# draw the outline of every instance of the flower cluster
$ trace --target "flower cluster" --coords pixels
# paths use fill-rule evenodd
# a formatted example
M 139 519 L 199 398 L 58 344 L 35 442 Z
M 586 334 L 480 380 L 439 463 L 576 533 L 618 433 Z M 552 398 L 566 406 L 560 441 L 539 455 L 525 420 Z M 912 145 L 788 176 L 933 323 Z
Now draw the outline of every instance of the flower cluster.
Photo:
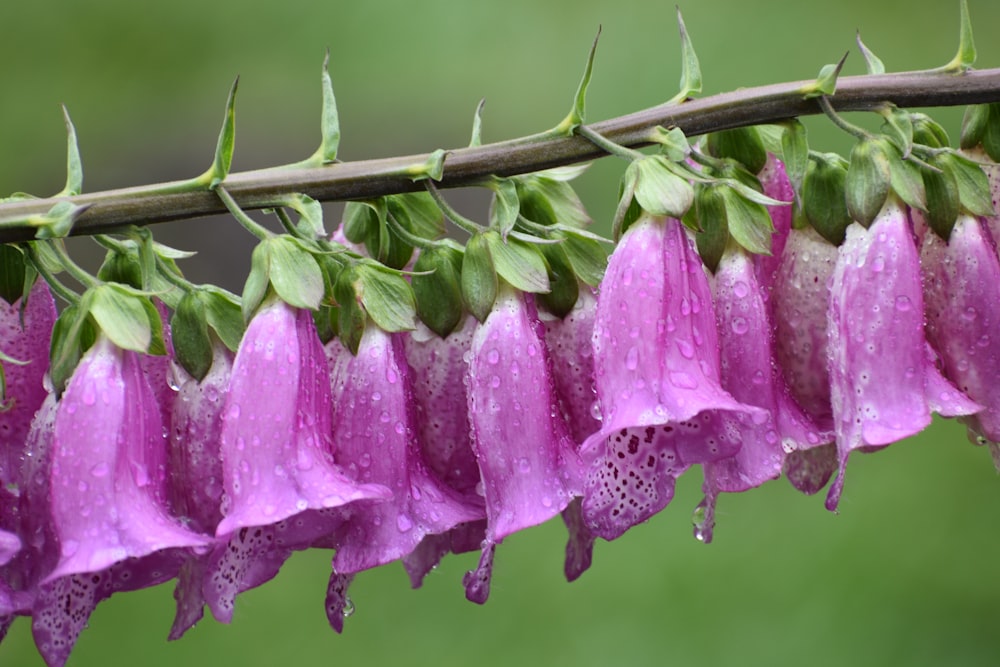
M 0 352 L 25 364 L 7 365 L 0 428 L 0 639 L 18 614 L 30 617 L 37 647 L 49 665 L 63 665 L 96 604 L 113 594 L 176 580 L 174 640 L 209 613 L 230 623 L 238 594 L 271 580 L 294 551 L 315 548 L 334 550 L 325 603 L 329 623 L 339 633 L 350 610 L 349 585 L 364 570 L 400 560 L 415 587 L 449 553 L 479 552 L 478 565 L 462 579 L 468 600 L 486 603 L 499 547 L 507 536 L 561 515 L 568 529 L 564 575 L 572 582 L 590 567 L 595 539 L 614 540 L 669 505 L 678 477 L 697 464 L 702 467 L 704 499 L 694 511 L 695 538 L 711 542 L 720 494 L 746 491 L 783 475 L 800 491 L 814 495 L 830 483 L 825 506 L 837 510 L 852 452 L 877 450 L 923 430 L 933 414 L 964 419 L 975 442 L 1000 443 L 999 226 L 980 190 L 991 182 L 996 202 L 1000 171 L 985 154 L 968 157 L 920 143 L 937 163 L 915 181 L 894 175 L 911 153 L 881 137 L 862 140 L 849 170 L 821 155 L 789 168 L 757 138 L 710 137 L 703 152 L 664 130 L 661 155 L 631 154 L 614 227 L 620 238 L 605 266 L 579 200 L 558 173 L 499 180 L 489 228 L 468 221 L 466 247 L 441 237 L 436 218 L 460 220 L 431 185 L 427 198 L 403 195 L 348 206 L 342 229 L 329 241 L 315 212 L 300 198 L 298 226 L 281 213 L 288 235 L 262 231 L 234 204 L 234 213 L 261 237 L 242 300 L 182 280 L 167 249 L 107 238 L 109 257 L 96 279 L 63 260 L 88 289 L 59 314 L 45 281 L 32 283 L 12 305 L 0 304 Z M 27 256 L 55 289 L 65 289 L 50 272 L 38 248 Z M 941 214 L 942 201 L 950 192 L 955 215 Z

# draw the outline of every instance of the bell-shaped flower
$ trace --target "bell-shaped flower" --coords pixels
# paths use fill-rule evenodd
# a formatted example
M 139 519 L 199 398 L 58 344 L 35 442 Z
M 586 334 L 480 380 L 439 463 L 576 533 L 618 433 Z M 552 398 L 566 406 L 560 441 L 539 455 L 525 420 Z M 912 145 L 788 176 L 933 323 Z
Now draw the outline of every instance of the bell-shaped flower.
M 601 430 L 586 441 L 583 455 L 591 461 L 583 504 L 584 518 L 596 535 L 612 540 L 661 510 L 672 499 L 676 478 L 691 465 L 732 456 L 740 447 L 736 431 L 718 431 L 712 427 L 714 410 L 761 414 L 762 410 L 740 403 L 721 387 L 718 335 L 707 276 L 689 234 L 677 219 L 642 216 L 629 227 L 610 259 L 598 300 L 593 342 L 596 385 L 603 418 Z
M 839 250 L 810 227 L 790 230 L 772 290 L 776 359 L 792 396 L 824 433 L 833 430 L 833 414 L 830 393 L 830 377 L 828 365 L 828 315 L 832 278 Z M 815 494 L 824 487 L 837 468 L 836 447 L 831 440 L 814 447 L 796 449 L 785 458 L 784 472 L 794 487 L 806 494 Z
M 767 208 L 773 227 L 770 245 L 771 255 L 754 255 L 753 260 L 758 281 L 764 289 L 763 294 L 766 303 L 770 303 L 771 290 L 782 262 L 785 247 L 792 229 L 792 217 L 793 207 L 789 205 L 774 205 Z M 795 193 L 783 162 L 772 153 L 768 153 L 767 162 L 758 174 L 758 178 L 763 189 L 763 194 L 778 201 L 791 203 L 795 197 Z
M 364 504 L 349 511 L 336 533 L 337 552 L 332 565 L 339 575 L 348 575 L 402 558 L 411 553 L 426 535 L 445 533 L 460 524 L 482 518 L 482 504 L 466 501 L 461 494 L 440 481 L 425 464 L 417 438 L 410 371 L 403 354 L 402 334 L 388 334 L 370 322 L 362 335 L 357 355 L 353 355 L 335 339 L 327 345 L 334 396 L 333 431 L 336 435 L 338 462 L 364 483 L 384 485 L 393 491 L 392 498 L 384 502 Z
M 730 247 L 721 259 L 714 278 L 714 301 L 721 351 L 721 384 L 739 401 L 762 408 L 765 412 L 748 417 L 737 413 L 717 412 L 713 415 L 719 431 L 733 429 L 739 433 L 740 449 L 733 456 L 704 463 L 705 516 L 697 529 L 697 536 L 705 542 L 711 541 L 716 499 L 720 492 L 743 492 L 780 476 L 787 453 L 809 448 L 831 439 L 832 433 L 822 433 L 791 397 L 775 357 L 771 320 L 764 296 L 765 291 L 754 269 L 754 260 L 741 250 Z
M 852 222 L 839 253 L 833 277 L 829 315 L 829 348 L 832 403 L 837 440 L 839 473 L 827 496 L 826 507 L 835 511 L 843 487 L 846 464 L 852 450 L 873 451 L 920 432 L 930 424 L 932 410 L 946 416 L 970 415 L 983 408 L 952 387 L 937 369 L 924 332 L 924 305 L 918 252 L 906 211 L 891 197 L 868 229 Z
M 484 500 L 477 489 L 481 489 L 481 476 L 472 446 L 465 383 L 475 322 L 471 315 L 463 324 L 443 340 L 419 322 L 416 330 L 403 337 L 405 356 L 411 371 L 416 436 L 426 465 L 437 478 L 459 494 L 463 502 L 481 509 L 480 519 L 454 528 L 446 532 L 426 535 L 418 546 L 402 560 L 414 587 L 419 587 L 424 577 L 448 553 L 461 553 L 479 549 L 486 529 Z
M 475 330 L 468 381 L 469 411 L 475 450 L 482 476 L 488 526 L 479 567 L 465 577 L 466 597 L 482 604 L 488 598 L 494 547 L 512 533 L 541 523 L 559 514 L 582 489 L 582 469 L 574 441 L 560 412 L 553 383 L 551 366 L 543 337 L 544 333 L 533 306 L 522 294 L 503 283 L 488 318 Z
M 0 299 L 0 352 L 25 364 L 3 364 L 6 383 L 6 403 L 0 394 L 0 488 L 12 484 L 17 476 L 26 437 L 32 420 L 48 393 L 43 384 L 43 378 L 48 366 L 49 343 L 56 316 L 55 303 L 47 285 L 39 280 L 32 288 L 24 305 L 20 300 L 11 305 Z M 4 511 L 0 500 L 0 528 L 4 527 Z
M 592 341 L 597 302 L 595 293 L 588 287 L 581 285 L 577 302 L 563 319 L 539 310 L 539 315 L 545 330 L 545 341 L 552 363 L 554 385 L 560 406 L 578 450 L 588 437 L 600 429 L 601 423 L 596 397 Z M 591 566 L 595 536 L 587 527 L 583 518 L 582 498 L 577 497 L 563 510 L 562 517 L 569 533 L 564 568 L 564 573 L 568 581 L 573 581 Z
M 71 574 L 101 571 L 127 558 L 137 558 L 171 547 L 202 547 L 209 541 L 179 524 L 165 508 L 166 446 L 159 408 L 142 371 L 138 354 L 117 348 L 101 334 L 78 365 L 60 401 L 55 420 L 52 465 L 52 513 L 61 546 L 61 559 L 47 581 Z
M 997 306 L 1000 302 L 1000 263 L 995 246 L 984 223 L 978 219 L 963 214 L 956 222 L 947 242 L 930 231 L 925 235 L 921 253 L 928 339 L 940 355 L 944 374 L 972 399 L 984 406 L 982 411 L 965 418 L 970 434 L 994 445 L 1000 442 L 1000 315 Z
M 337 508 L 357 500 L 385 498 L 389 491 L 378 485 L 354 483 L 334 461 L 330 380 L 323 351 L 309 311 L 295 309 L 277 299 L 261 307 L 248 326 L 235 359 L 220 432 L 224 495 L 222 503 L 224 516 L 215 531 L 218 536 L 231 534 L 243 528 L 273 524 L 306 511 Z

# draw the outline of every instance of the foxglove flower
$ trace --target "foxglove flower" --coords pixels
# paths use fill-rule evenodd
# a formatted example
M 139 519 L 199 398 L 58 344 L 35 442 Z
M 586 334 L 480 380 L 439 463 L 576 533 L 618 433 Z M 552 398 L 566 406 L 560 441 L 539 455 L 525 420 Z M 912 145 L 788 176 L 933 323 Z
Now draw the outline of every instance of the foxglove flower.
M 262 307 L 251 321 L 237 353 L 225 405 L 220 439 L 223 465 L 223 517 L 216 530 L 217 536 L 229 535 L 242 528 L 270 525 L 309 510 L 322 510 L 340 507 L 356 500 L 387 498 L 388 490 L 376 485 L 359 485 L 346 476 L 334 460 L 331 420 L 332 406 L 328 369 L 310 314 L 276 300 Z
M 24 304 L 19 300 L 12 305 L 0 300 L 0 352 L 27 364 L 4 364 L 8 405 L 2 405 L 4 396 L 0 396 L 0 488 L 13 483 L 17 476 L 24 443 L 33 417 L 48 393 L 43 385 L 43 377 L 48 367 L 49 342 L 56 317 L 55 303 L 47 285 L 42 281 L 37 281 Z M 0 528 L 4 527 L 3 493 L 0 489 Z M 24 306 L 23 318 L 20 309 Z
M 578 450 L 588 437 L 600 429 L 600 415 L 596 401 L 592 340 L 597 302 L 595 294 L 589 287 L 581 286 L 576 304 L 563 319 L 539 311 L 539 315 L 545 329 L 545 343 L 552 361 L 554 385 L 560 406 Z M 586 527 L 582 511 L 582 498 L 577 497 L 561 512 L 569 534 L 566 550 L 564 573 L 568 581 L 573 581 L 591 566 L 595 535 Z
M 715 503 L 719 492 L 741 492 L 758 486 L 779 476 L 787 454 L 798 449 L 812 447 L 828 440 L 831 434 L 822 433 L 791 397 L 775 358 L 771 322 L 764 296 L 765 289 L 758 280 L 753 261 L 742 250 L 730 249 L 722 257 L 714 278 L 714 300 L 721 350 L 721 384 L 737 399 L 767 411 L 752 418 L 719 411 L 714 416 L 719 430 L 735 429 L 739 433 L 740 449 L 732 456 L 704 464 L 705 490 L 704 518 L 696 528 L 696 536 L 706 542 L 711 542 Z
M 928 338 L 941 357 L 944 374 L 972 399 L 985 406 L 983 411 L 965 418 L 971 434 L 991 443 L 1000 443 L 1000 318 L 997 306 L 1000 302 L 1000 260 L 995 246 L 983 222 L 970 216 L 959 216 L 947 242 L 930 231 L 925 236 L 921 253 Z
M 773 309 L 770 303 L 771 290 L 782 262 L 785 247 L 791 232 L 792 214 L 792 206 L 788 205 L 766 206 L 774 228 L 771 237 L 771 255 L 754 255 L 753 260 L 758 280 L 764 290 L 762 294 L 766 303 Z M 757 175 L 763 190 L 763 194 L 778 201 L 791 203 L 794 199 L 795 193 L 782 161 L 770 152 L 765 165 Z
M 479 567 L 465 576 L 466 597 L 481 604 L 488 598 L 495 546 L 510 534 L 541 523 L 560 513 L 582 490 L 582 470 L 574 442 L 560 413 L 552 380 L 552 373 L 541 326 L 533 307 L 523 295 L 504 284 L 487 318 L 475 331 L 468 380 L 469 411 L 475 450 L 481 472 L 488 524 Z
M 477 488 L 481 488 L 481 476 L 472 446 L 465 384 L 475 320 L 470 315 L 462 325 L 443 340 L 419 322 L 417 329 L 403 338 L 406 359 L 411 370 L 416 435 L 427 466 L 436 477 L 459 494 L 464 503 L 481 508 L 481 519 L 460 525 L 444 533 L 426 535 L 418 547 L 402 560 L 414 587 L 419 587 L 425 575 L 448 553 L 461 553 L 479 549 L 486 529 L 484 500 Z
M 331 359 L 334 408 L 333 431 L 336 435 L 339 462 L 362 482 L 382 485 L 393 490 L 393 497 L 385 502 L 368 504 L 350 510 L 336 532 L 337 553 L 333 561 L 335 572 L 348 575 L 406 557 L 412 552 L 426 535 L 445 533 L 460 524 L 483 517 L 482 504 L 468 501 L 433 475 L 425 463 L 417 439 L 410 372 L 403 355 L 401 334 L 388 334 L 370 322 L 363 334 L 357 355 L 352 355 L 336 339 L 328 344 L 327 353 Z
M 830 394 L 830 375 L 828 365 L 828 315 L 832 277 L 839 250 L 810 227 L 790 230 L 775 280 L 772 303 L 774 307 L 776 360 L 781 369 L 792 396 L 822 431 L 828 433 L 833 430 L 833 415 Z M 806 494 L 815 494 L 824 487 L 837 468 L 837 452 L 831 439 L 818 446 L 798 449 L 788 454 L 784 466 L 784 472 L 794 487 Z
M 100 571 L 127 558 L 139 558 L 171 547 L 202 547 L 209 541 L 185 528 L 169 516 L 165 507 L 166 448 L 159 408 L 144 377 L 138 354 L 117 348 L 101 334 L 79 363 L 59 404 L 55 420 L 52 465 L 52 512 L 61 547 L 61 560 L 47 578 L 48 582 L 65 575 Z
M 848 457 L 853 450 L 873 451 L 919 432 L 930 424 L 932 410 L 947 416 L 970 415 L 982 409 L 949 384 L 938 372 L 924 334 L 924 309 L 919 258 L 907 214 L 898 203 L 889 200 L 867 230 L 858 223 L 850 224 L 834 270 L 829 314 L 831 393 L 837 441 L 839 473 L 827 496 L 826 507 L 835 511 L 841 494 Z
M 596 385 L 603 417 L 602 429 L 586 441 L 583 455 L 591 460 L 583 506 L 585 520 L 596 535 L 612 540 L 664 508 L 672 498 L 676 478 L 691 465 L 724 458 L 738 452 L 739 444 L 735 430 L 719 431 L 712 426 L 714 410 L 752 414 L 764 411 L 740 403 L 721 387 L 718 337 L 708 280 L 691 238 L 677 219 L 642 216 L 629 227 L 609 261 L 598 302 L 593 342 Z

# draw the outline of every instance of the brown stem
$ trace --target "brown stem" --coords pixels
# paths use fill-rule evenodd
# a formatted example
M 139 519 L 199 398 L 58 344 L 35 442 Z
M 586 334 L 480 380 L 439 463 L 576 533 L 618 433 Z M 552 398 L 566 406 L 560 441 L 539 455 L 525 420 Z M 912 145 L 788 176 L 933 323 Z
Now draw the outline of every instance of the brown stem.
M 677 126 L 688 136 L 748 125 L 762 124 L 822 112 L 816 99 L 806 99 L 801 90 L 812 82 L 802 81 L 743 89 L 672 105 L 662 105 L 589 125 L 593 130 L 616 143 L 633 148 L 648 145 L 651 128 Z M 30 217 L 42 215 L 63 198 L 88 208 L 79 216 L 71 233 L 78 235 L 94 234 L 130 224 L 142 225 L 220 213 L 226 210 L 215 193 L 207 191 L 185 191 L 183 183 L 167 183 L 84 194 L 72 197 L 0 202 L 0 242 L 31 240 L 35 231 L 22 221 Z M 257 170 L 230 174 L 225 181 L 226 189 L 244 210 L 270 207 L 286 193 L 299 192 L 321 201 L 360 199 L 423 189 L 421 184 L 412 180 L 414 169 L 426 163 L 429 154 L 350 162 L 310 168 Z M 961 73 L 919 72 L 844 77 L 838 80 L 836 94 L 828 98 L 836 111 L 865 111 L 889 101 L 900 107 L 931 107 L 1000 102 L 1000 68 Z M 599 158 L 606 154 L 583 137 L 554 137 L 549 133 L 448 152 L 439 189 L 474 185 L 490 175 L 510 176 Z

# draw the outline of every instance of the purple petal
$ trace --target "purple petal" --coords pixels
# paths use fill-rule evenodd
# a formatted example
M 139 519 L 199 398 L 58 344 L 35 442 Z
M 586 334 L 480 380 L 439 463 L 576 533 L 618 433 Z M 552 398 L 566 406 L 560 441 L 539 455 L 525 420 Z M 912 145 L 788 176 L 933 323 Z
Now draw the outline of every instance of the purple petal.
M 770 302 L 770 294 L 781 263 L 787 240 L 791 231 L 792 213 L 792 205 L 766 206 L 774 228 L 771 239 L 771 255 L 754 255 L 754 264 L 758 280 L 765 290 L 763 294 L 766 302 Z M 790 202 L 794 201 L 795 193 L 787 174 L 783 162 L 774 155 L 769 153 L 767 161 L 758 175 L 759 180 L 763 188 L 763 194 L 778 201 Z
M 1000 354 L 1000 312 L 996 309 L 1000 301 L 1000 261 L 988 231 L 980 221 L 968 216 L 960 216 L 947 243 L 934 233 L 926 234 L 921 252 L 928 339 L 940 355 L 944 374 L 972 399 L 985 406 L 984 410 L 965 419 L 971 433 L 991 442 L 1000 442 Z
M 341 574 L 333 571 L 329 578 L 325 602 L 325 606 L 328 620 L 331 626 L 338 634 L 342 633 L 345 618 L 353 613 L 353 605 L 347 592 L 355 574 Z
M 182 550 L 170 549 L 139 559 L 124 560 L 101 572 L 79 573 L 58 578 L 42 585 L 32 611 L 32 630 L 36 646 L 48 665 L 60 666 L 65 663 L 80 633 L 86 626 L 91 613 L 100 602 L 117 592 L 131 591 L 158 585 L 175 577 L 184 558 Z
M 333 461 L 331 416 L 332 406 L 326 362 L 309 313 L 296 310 L 276 300 L 260 310 L 250 323 L 235 359 L 230 388 L 225 403 L 221 442 L 225 496 L 223 500 L 225 516 L 215 532 L 219 537 L 246 527 L 272 524 L 306 510 L 339 507 L 356 500 L 385 497 L 386 489 L 374 485 L 356 485 Z
M 739 433 L 740 449 L 731 456 L 704 464 L 707 511 L 714 513 L 714 503 L 719 492 L 742 492 L 779 477 L 787 452 L 816 446 L 831 439 L 832 433 L 822 433 L 791 398 L 775 359 L 771 323 L 762 285 L 758 281 L 751 258 L 740 250 L 726 252 L 720 262 L 715 277 L 715 306 L 721 346 L 722 384 L 736 399 L 767 411 L 752 418 L 721 412 L 715 414 L 719 430 L 734 429 Z
M 0 487 L 16 483 L 24 443 L 33 417 L 48 393 L 43 384 L 43 377 L 47 370 L 51 332 L 56 318 L 55 302 L 47 286 L 42 280 L 33 286 L 24 309 L 22 327 L 21 300 L 11 305 L 0 299 L 0 351 L 17 360 L 30 362 L 26 365 L 4 364 L 8 406 L 0 406 Z
M 806 495 L 812 495 L 819 492 L 828 482 L 838 467 L 838 457 L 836 444 L 832 442 L 809 449 L 802 449 L 791 452 L 785 459 L 784 472 L 792 486 Z
M 127 558 L 137 558 L 170 547 L 200 547 L 209 541 L 182 527 L 169 516 L 163 506 L 166 446 L 159 409 L 141 371 L 138 355 L 117 349 L 102 335 L 81 360 L 59 404 L 55 420 L 52 468 L 52 513 L 61 546 L 61 560 L 46 581 L 77 573 L 97 572 Z
M 233 356 L 217 339 L 214 344 L 212 366 L 200 383 L 178 366 L 172 370 L 177 380 L 178 390 L 171 417 L 169 496 L 174 514 L 185 519 L 191 528 L 203 533 L 214 534 L 222 516 L 220 506 L 223 494 L 223 473 L 220 452 L 223 410 L 232 372 Z
M 338 532 L 338 547 L 333 566 L 339 573 L 350 574 L 402 558 L 414 550 L 425 535 L 445 532 L 458 524 L 482 518 L 482 505 L 466 503 L 460 495 L 439 481 L 424 465 L 414 430 L 412 386 L 399 335 L 390 335 L 369 324 L 363 335 L 357 356 L 352 355 L 336 341 L 331 341 L 327 350 L 333 361 L 332 381 L 335 397 L 334 431 L 337 435 L 338 461 L 362 482 L 380 484 L 396 491 L 387 502 L 367 504 L 350 512 Z
M 597 390 L 604 418 L 601 430 L 585 442 L 583 452 L 592 460 L 583 507 L 586 523 L 597 535 L 611 540 L 661 510 L 672 498 L 676 479 L 688 466 L 730 456 L 740 449 L 737 430 L 717 427 L 714 411 L 763 414 L 761 410 L 738 402 L 720 386 L 719 345 L 711 294 L 702 263 L 687 232 L 678 220 L 642 217 L 629 228 L 610 259 L 598 303 L 594 337 L 594 359 Z
M 412 588 L 419 588 L 427 574 L 437 566 L 445 555 L 449 553 L 457 554 L 480 550 L 487 527 L 487 521 L 484 519 L 461 524 L 442 534 L 426 535 L 417 547 L 403 559 L 403 564 L 410 579 Z
M 839 249 L 827 242 L 811 228 L 791 230 L 785 249 L 773 291 L 775 326 L 776 357 L 793 397 L 817 422 L 825 430 L 832 430 L 833 424 L 827 349 L 828 313 L 830 299 L 830 287 Z
M 961 413 L 978 410 L 966 401 L 967 410 L 961 409 L 957 391 L 942 387 L 927 351 L 924 335 L 924 311 L 919 260 L 907 217 L 901 206 L 889 201 L 867 230 L 856 222 L 848 227 L 846 239 L 840 250 L 831 290 L 830 323 L 831 394 L 836 428 L 840 471 L 827 497 L 827 509 L 836 509 L 843 483 L 845 467 L 852 450 L 873 451 L 919 432 L 930 423 L 932 406 L 929 402 L 929 390 L 934 392 L 933 399 L 943 405 L 952 405 Z
M 483 548 L 479 562 L 476 569 L 466 573 L 463 578 L 463 585 L 466 591 L 466 597 L 469 601 L 479 604 L 484 604 L 488 599 L 490 592 L 493 564 L 497 544 L 488 542 Z
M 462 494 L 467 501 L 482 504 L 482 498 L 474 491 L 482 479 L 472 447 L 465 382 L 475 320 L 470 315 L 461 328 L 442 339 L 421 324 L 416 331 L 403 336 L 405 356 L 411 370 L 415 424 L 421 451 L 428 467 L 446 484 Z
M 596 538 L 587 526 L 584 520 L 582 506 L 582 498 L 574 498 L 572 502 L 562 511 L 562 517 L 569 533 L 569 538 L 567 542 L 564 566 L 564 575 L 570 583 L 580 577 L 592 564 L 594 542 Z
M 10 562 L 21 549 L 22 545 L 20 538 L 15 534 L 4 530 L 0 530 L 0 566 L 5 565 Z

